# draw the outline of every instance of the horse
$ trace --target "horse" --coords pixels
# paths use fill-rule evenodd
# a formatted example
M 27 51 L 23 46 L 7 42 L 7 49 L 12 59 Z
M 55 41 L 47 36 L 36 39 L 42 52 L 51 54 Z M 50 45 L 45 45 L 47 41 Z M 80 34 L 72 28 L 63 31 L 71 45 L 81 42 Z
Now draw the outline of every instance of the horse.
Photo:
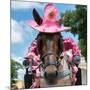
M 62 73 L 64 73 L 64 71 L 66 72 L 70 70 L 68 66 L 68 64 L 64 57 L 61 55 L 63 51 L 63 40 L 61 34 L 62 33 L 44 33 L 40 32 L 37 37 L 36 40 L 37 40 L 38 50 L 40 54 L 41 58 L 40 56 L 42 62 L 42 66 L 40 68 L 41 75 L 40 82 L 40 87 L 45 87 L 60 86 L 71 85 L 70 73 L 66 75 Z

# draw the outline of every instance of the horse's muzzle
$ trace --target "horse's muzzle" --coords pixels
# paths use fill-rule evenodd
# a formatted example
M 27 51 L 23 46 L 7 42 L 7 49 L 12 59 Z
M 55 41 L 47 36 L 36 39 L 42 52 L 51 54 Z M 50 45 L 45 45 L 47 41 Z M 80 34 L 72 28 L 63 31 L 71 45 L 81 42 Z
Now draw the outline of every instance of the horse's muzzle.
M 45 79 L 48 84 L 52 85 L 57 83 L 57 78 L 58 74 L 56 70 L 55 72 L 49 73 L 45 72 L 44 75 Z
M 56 70 L 55 72 L 49 73 L 46 72 L 44 73 L 45 79 L 50 80 L 55 79 L 53 78 L 57 78 L 58 74 L 58 72 Z

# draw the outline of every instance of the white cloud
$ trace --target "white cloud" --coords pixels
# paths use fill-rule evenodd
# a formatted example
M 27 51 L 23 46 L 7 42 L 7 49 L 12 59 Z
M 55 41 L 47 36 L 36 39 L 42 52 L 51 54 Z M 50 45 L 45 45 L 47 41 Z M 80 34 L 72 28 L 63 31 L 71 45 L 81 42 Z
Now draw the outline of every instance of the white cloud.
M 23 29 L 21 25 L 16 21 L 15 20 L 11 20 L 11 42 L 14 43 L 19 43 L 23 42 L 23 32 L 22 34 Z
M 37 8 L 42 8 L 40 9 L 44 8 L 44 4 L 42 3 L 30 2 L 24 2 L 20 1 L 22 2 L 18 1 L 11 1 L 11 8 L 14 9 L 27 9 L 36 7 Z
M 13 52 L 11 55 L 11 59 L 12 59 L 21 64 L 23 63 L 23 57 L 19 57 L 21 56 L 17 57 Z
M 23 80 L 24 82 L 24 79 L 25 69 L 19 69 L 18 72 L 18 78 L 19 80 Z

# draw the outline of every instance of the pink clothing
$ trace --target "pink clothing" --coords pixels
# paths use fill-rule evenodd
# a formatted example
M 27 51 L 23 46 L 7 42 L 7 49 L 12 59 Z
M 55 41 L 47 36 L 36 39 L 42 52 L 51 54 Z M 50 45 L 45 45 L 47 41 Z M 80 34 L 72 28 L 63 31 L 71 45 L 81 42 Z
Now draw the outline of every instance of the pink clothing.
M 72 38 L 67 38 L 65 39 L 64 40 L 64 51 L 67 51 L 71 49 L 72 50 L 72 54 L 73 56 L 76 55 L 80 56 L 81 55 L 80 51 L 78 47 L 75 43 Z
M 47 4 L 44 10 L 44 21 L 49 20 L 47 21 L 52 21 L 52 22 L 56 21 L 56 19 L 59 13 L 57 8 L 52 4 L 50 3 L 51 4 Z
M 68 62 L 72 62 L 73 59 L 75 55 L 80 56 L 81 56 L 81 53 L 78 47 L 75 43 L 72 38 L 68 38 L 64 39 L 64 52 L 66 56 L 67 52 L 69 52 L 71 49 L 71 52 L 69 56 Z M 72 79 L 72 85 L 74 85 L 77 79 L 76 76 L 77 71 L 78 73 L 78 67 L 75 65 L 71 65 L 72 71 L 72 76 L 71 81 Z
M 36 71 L 36 76 L 38 76 L 39 78 L 40 74 L 39 66 L 40 64 L 40 56 L 37 49 L 37 41 L 36 40 L 32 42 L 31 47 L 29 47 L 28 52 L 26 55 L 27 59 L 28 57 L 31 62 L 31 59 L 33 63 L 32 66 L 32 71 Z

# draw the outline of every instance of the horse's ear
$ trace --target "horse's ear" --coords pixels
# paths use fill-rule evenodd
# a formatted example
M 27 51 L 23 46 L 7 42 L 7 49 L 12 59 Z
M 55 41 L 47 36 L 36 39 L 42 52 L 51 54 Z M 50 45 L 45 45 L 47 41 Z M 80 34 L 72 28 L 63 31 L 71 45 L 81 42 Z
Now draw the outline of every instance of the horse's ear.
M 62 19 L 61 17 L 57 22 L 61 25 L 65 18 L 63 15 Z
M 34 19 L 38 25 L 41 25 L 43 20 L 42 19 L 39 14 L 34 7 L 33 11 L 33 15 Z

